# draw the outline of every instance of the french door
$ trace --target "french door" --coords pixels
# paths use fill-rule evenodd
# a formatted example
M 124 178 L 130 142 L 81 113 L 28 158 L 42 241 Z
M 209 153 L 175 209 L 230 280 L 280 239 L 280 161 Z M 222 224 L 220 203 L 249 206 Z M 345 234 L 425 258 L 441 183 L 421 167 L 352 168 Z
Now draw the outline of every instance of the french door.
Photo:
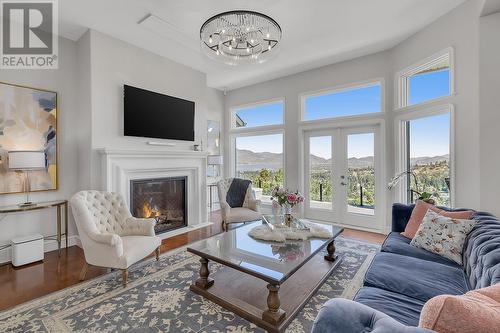
M 305 172 L 305 204 L 304 211 L 305 217 L 313 219 L 377 230 L 380 228 L 382 186 L 380 173 L 379 132 L 379 126 L 372 126 L 368 127 L 340 128 L 326 130 L 305 132 L 304 140 Z

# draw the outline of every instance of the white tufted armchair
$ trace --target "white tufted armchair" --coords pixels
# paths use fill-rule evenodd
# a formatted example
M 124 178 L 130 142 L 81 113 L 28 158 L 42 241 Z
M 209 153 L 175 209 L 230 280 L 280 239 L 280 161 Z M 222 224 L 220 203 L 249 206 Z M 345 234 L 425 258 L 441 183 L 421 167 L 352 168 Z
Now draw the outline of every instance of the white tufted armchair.
M 155 236 L 154 227 L 155 219 L 140 219 L 132 216 L 121 194 L 98 191 L 82 191 L 77 193 L 71 198 L 70 202 L 84 252 L 86 262 L 81 272 L 80 280 L 84 280 L 88 268 L 88 264 L 103 267 L 122 269 L 123 285 L 126 286 L 128 277 L 128 268 L 133 264 L 146 257 L 154 251 L 158 261 L 160 251 L 161 239 Z
M 217 184 L 218 192 L 222 215 L 222 229 L 226 231 L 228 230 L 228 224 L 235 223 L 241 223 L 259 220 L 263 217 L 260 211 L 260 200 L 255 199 L 255 195 L 251 184 L 248 186 L 242 206 L 243 207 L 231 207 L 227 202 L 228 191 L 232 183 L 235 178 L 228 178 L 219 181 Z

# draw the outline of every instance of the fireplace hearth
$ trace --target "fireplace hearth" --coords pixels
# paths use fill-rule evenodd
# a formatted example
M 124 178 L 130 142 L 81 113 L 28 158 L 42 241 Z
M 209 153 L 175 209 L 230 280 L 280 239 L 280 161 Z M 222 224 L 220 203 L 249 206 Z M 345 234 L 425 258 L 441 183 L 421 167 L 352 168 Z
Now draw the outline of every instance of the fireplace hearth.
M 161 178 L 132 180 L 130 185 L 131 193 L 131 212 L 133 216 L 140 218 L 153 218 L 156 220 L 155 233 L 159 234 L 187 226 L 187 211 L 186 207 L 187 177 L 170 177 L 166 178 Z

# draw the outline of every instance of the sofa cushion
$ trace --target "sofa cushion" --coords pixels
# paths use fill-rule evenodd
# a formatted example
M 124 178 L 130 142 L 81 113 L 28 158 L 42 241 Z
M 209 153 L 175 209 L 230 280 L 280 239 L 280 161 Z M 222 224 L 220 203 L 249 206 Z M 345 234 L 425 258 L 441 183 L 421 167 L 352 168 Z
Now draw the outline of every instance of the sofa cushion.
M 490 333 L 497 332 L 500 324 L 500 284 L 485 288 L 471 291 L 461 296 L 443 295 L 435 297 L 425 303 L 420 316 L 419 326 L 437 331 L 441 333 L 466 332 L 477 332 Z
M 383 313 L 365 305 L 350 300 L 339 298 L 335 298 L 326 302 L 321 308 L 314 322 L 311 333 L 354 332 L 393 333 L 432 333 L 433 331 L 421 328 L 404 325 L 394 319 Z
M 415 298 L 425 302 L 432 297 L 443 294 L 459 295 L 468 291 L 465 274 L 461 268 L 401 255 L 390 253 L 381 252 L 376 255 L 371 264 L 365 276 L 365 280 L 364 285 L 381 288 Z
M 466 237 L 474 227 L 477 221 L 469 219 L 460 219 L 442 216 L 430 209 L 429 209 L 426 214 L 415 235 L 410 244 L 428 251 L 435 253 L 462 265 L 462 252 Z
M 412 212 L 408 222 L 403 233 L 402 234 L 407 237 L 411 238 L 415 237 L 416 233 L 426 214 L 429 209 L 440 215 L 456 219 L 469 219 L 473 216 L 473 211 L 447 211 L 425 202 L 421 200 L 418 200 Z
M 355 301 L 371 307 L 388 315 L 398 321 L 406 325 L 417 326 L 419 321 L 420 312 L 425 302 L 397 293 L 373 287 L 364 287 L 359 290 L 354 298 Z
M 227 217 L 227 223 L 232 223 L 245 222 L 261 220 L 262 218 L 262 214 L 253 210 L 247 208 L 241 207 L 237 207 L 235 208 L 231 208 Z
M 426 250 L 419 248 L 410 245 L 411 239 L 404 236 L 398 232 L 391 232 L 386 238 L 380 250 L 383 252 L 393 253 L 412 257 L 435 262 L 451 266 L 458 267 L 460 266 L 456 263 L 441 256 L 430 252 Z

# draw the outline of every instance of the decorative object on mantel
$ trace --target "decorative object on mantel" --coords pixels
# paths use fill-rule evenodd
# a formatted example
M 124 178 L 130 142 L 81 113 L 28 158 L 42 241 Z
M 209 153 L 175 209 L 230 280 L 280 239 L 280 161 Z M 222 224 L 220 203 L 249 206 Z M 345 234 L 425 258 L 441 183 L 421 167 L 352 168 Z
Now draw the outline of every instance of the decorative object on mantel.
M 49 91 L 10 84 L 0 83 L 0 193 L 4 194 L 11 193 L 23 193 L 25 183 L 23 175 L 9 168 L 7 157 L 9 151 L 44 151 L 46 163 L 43 169 L 31 172 L 30 177 L 31 191 L 57 190 L 57 93 Z
M 267 15 L 252 11 L 242 10 L 235 10 L 221 13 L 210 18 L 204 23 L 200 29 L 200 36 L 201 48 L 206 55 L 214 60 L 221 61 L 229 65 L 237 65 L 243 63 L 261 63 L 269 59 L 276 51 L 278 45 L 282 37 L 282 30 L 278 23 L 273 19 Z
M 22 207 L 29 206 L 37 205 L 31 201 L 29 196 L 31 189 L 30 176 L 30 172 L 38 170 L 43 170 L 46 166 L 46 159 L 44 151 L 8 151 L 9 161 L 9 169 L 22 172 L 24 173 L 25 177 L 23 184 L 24 191 L 26 195 L 26 201 L 18 205 Z
M 292 192 L 279 186 L 277 186 L 272 189 L 271 197 L 273 201 L 273 206 L 279 205 L 282 211 L 281 213 L 285 218 L 285 223 L 289 224 L 292 220 L 292 211 L 293 207 L 299 204 L 304 202 L 304 198 L 299 191 Z
M 328 238 L 332 236 L 332 234 L 329 230 L 322 226 L 304 219 L 297 219 L 298 223 L 302 224 L 304 228 L 277 227 L 273 229 L 265 222 L 261 225 L 255 227 L 249 231 L 248 235 L 259 240 L 279 242 L 284 242 L 288 240 L 306 240 L 309 238 Z M 270 216 L 265 216 L 264 218 L 268 220 L 268 221 L 274 217 Z

